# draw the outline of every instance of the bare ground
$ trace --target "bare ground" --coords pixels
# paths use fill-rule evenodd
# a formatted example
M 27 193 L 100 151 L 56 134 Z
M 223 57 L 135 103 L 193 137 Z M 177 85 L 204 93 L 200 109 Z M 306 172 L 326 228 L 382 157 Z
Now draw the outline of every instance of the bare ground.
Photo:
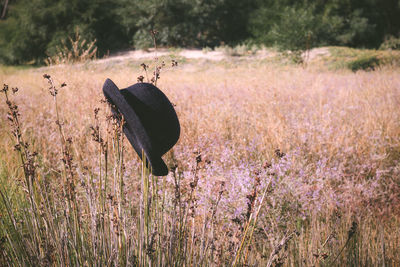
M 114 61 L 136 60 L 145 59 L 150 59 L 156 57 L 166 56 L 171 55 L 175 55 L 183 57 L 189 59 L 202 59 L 216 61 L 227 59 L 232 56 L 228 53 L 222 50 L 214 51 L 205 51 L 197 49 L 180 49 L 175 51 L 166 49 L 158 49 L 156 53 L 153 48 L 148 50 L 136 50 L 120 52 L 105 58 L 97 60 L 96 63 L 104 63 Z M 260 59 L 269 58 L 275 56 L 277 53 L 274 51 L 263 49 L 258 51 L 252 55 L 241 55 L 241 57 L 246 57 Z M 325 47 L 320 48 L 316 48 L 309 51 L 307 56 L 309 60 L 313 60 L 317 58 L 317 57 L 329 55 L 329 49 Z

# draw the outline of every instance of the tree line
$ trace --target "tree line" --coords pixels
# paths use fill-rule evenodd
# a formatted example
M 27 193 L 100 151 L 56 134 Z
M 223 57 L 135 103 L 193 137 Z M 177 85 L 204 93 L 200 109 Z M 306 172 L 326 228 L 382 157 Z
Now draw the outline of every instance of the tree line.
M 39 64 L 47 57 L 57 53 L 59 47 L 66 42 L 67 38 L 77 33 L 89 42 L 96 40 L 99 56 L 122 49 L 152 47 L 152 40 L 149 32 L 154 29 L 158 31 L 157 39 L 158 45 L 168 47 L 215 47 L 223 44 L 234 45 L 243 43 L 262 44 L 269 46 L 276 46 L 282 49 L 303 49 L 326 45 L 340 45 L 354 47 L 377 48 L 389 37 L 399 38 L 400 30 L 400 0 L 238 0 L 56 0 L 0 0 L 0 62 L 4 64 L 22 64 L 30 61 Z

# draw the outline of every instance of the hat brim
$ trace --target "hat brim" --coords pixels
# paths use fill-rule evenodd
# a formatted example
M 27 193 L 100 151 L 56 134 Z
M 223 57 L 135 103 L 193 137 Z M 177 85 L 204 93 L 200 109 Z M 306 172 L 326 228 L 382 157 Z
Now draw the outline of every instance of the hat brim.
M 136 152 L 142 160 L 142 149 L 146 157 L 146 160 L 150 166 L 147 166 L 155 176 L 164 176 L 168 174 L 168 169 L 161 157 L 163 155 L 155 155 L 151 153 L 152 147 L 149 136 L 146 130 L 141 121 L 134 110 L 125 99 L 125 98 L 121 93 L 118 87 L 108 78 L 103 85 L 103 92 L 109 102 L 117 107 L 120 113 L 123 115 L 125 122 L 123 129 L 124 133 Z

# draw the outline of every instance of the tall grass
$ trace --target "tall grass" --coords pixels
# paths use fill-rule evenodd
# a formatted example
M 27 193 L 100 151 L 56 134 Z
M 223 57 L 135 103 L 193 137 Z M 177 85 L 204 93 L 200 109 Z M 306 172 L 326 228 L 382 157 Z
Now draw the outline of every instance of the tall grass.
M 0 141 L 1 191 L 0 209 L 1 243 L 0 263 L 4 265 L 165 266 L 231 265 L 270 266 L 354 266 L 399 265 L 400 147 L 400 80 L 397 69 L 380 69 L 373 72 L 330 72 L 292 67 L 277 67 L 254 61 L 211 63 L 190 61 L 158 79 L 158 85 L 175 105 L 182 127 L 180 142 L 164 158 L 172 171 L 165 177 L 153 177 L 136 156 L 121 132 L 121 127 L 102 99 L 101 86 L 106 77 L 110 77 L 122 88 L 133 83 L 141 73 L 132 74 L 132 69 L 124 65 L 76 65 L 0 73 L 1 80 L 20 89 L 13 95 L 11 86 L 7 91 L 10 106 L 2 92 Z M 43 72 L 51 73 L 42 81 Z
M 68 36 L 68 42 L 63 41 L 61 47 L 57 46 L 53 54 L 49 55 L 44 61 L 48 66 L 52 65 L 65 64 L 88 61 L 96 58 L 97 52 L 96 40 L 89 42 L 87 40 L 83 39 L 79 32 L 79 28 L 75 28 L 75 35 L 72 37 Z

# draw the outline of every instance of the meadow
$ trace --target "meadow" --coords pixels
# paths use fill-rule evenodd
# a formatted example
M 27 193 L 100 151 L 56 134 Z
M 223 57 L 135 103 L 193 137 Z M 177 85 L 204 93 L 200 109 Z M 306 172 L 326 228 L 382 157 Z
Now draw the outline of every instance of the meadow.
M 122 89 L 136 82 L 138 76 L 147 74 L 140 68 L 141 60 L 94 62 L 23 69 L 0 67 L 0 82 L 8 85 L 7 104 L 4 85 L 0 99 L 0 266 L 304 266 L 400 266 L 400 68 L 392 65 L 377 67 L 372 71 L 356 71 L 329 68 L 320 62 L 303 66 L 284 64 L 272 58 L 230 57 L 221 61 L 177 58 L 173 54 L 159 58 L 166 63 L 157 85 L 175 106 L 181 125 L 181 136 L 174 148 L 163 157 L 171 171 L 166 177 L 154 177 L 149 174 L 121 132 L 121 127 L 111 117 L 108 105 L 104 102 L 101 88 L 106 78 L 110 78 Z M 171 67 L 171 59 L 179 60 L 178 67 Z M 154 68 L 154 61 L 145 58 L 144 62 Z

